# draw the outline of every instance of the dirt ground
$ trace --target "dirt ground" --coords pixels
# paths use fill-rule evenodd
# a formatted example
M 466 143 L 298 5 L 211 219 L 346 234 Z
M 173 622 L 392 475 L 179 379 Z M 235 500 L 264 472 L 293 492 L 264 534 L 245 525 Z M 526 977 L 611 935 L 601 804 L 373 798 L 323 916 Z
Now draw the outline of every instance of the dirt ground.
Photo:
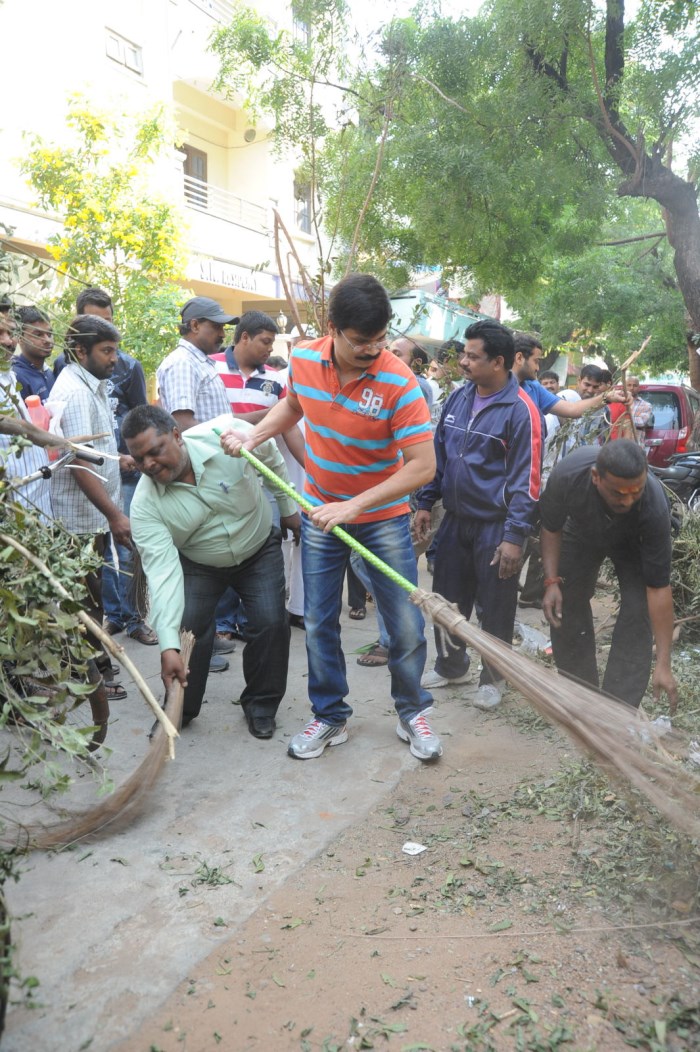
M 656 1051 L 700 1048 L 700 979 L 697 925 L 690 921 L 688 875 L 668 857 L 669 880 L 650 897 L 621 858 L 618 881 L 629 881 L 628 894 L 608 896 L 602 874 L 610 877 L 620 819 L 629 832 L 635 821 L 613 791 L 603 792 L 600 806 L 611 811 L 585 821 L 547 797 L 562 769 L 575 771 L 576 793 L 594 791 L 581 775 L 581 763 L 564 741 L 532 720 L 512 696 L 498 711 L 485 717 L 473 737 L 446 740 L 445 756 L 436 766 L 417 765 L 406 772 L 394 793 L 281 887 L 224 943 L 196 967 L 156 1014 L 119 1048 L 120 1052 L 287 1052 L 337 1052 L 341 1049 L 394 1049 L 398 1052 L 487 1052 L 491 1050 L 622 1050 L 632 1046 Z M 465 698 L 450 690 L 440 692 L 441 710 L 465 704 Z M 405 842 L 417 842 L 426 849 L 415 856 L 403 852 Z M 335 750 L 328 750 L 318 762 L 332 767 Z

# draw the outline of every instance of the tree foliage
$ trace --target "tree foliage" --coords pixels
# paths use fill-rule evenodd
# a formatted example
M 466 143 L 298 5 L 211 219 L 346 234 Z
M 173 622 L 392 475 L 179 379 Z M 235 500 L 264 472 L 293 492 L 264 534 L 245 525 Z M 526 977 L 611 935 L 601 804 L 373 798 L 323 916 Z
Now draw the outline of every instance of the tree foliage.
M 621 0 L 493 0 L 478 18 L 446 19 L 425 14 L 391 23 L 382 40 L 382 60 L 352 82 L 359 98 L 374 100 L 371 106 L 358 105 L 358 121 L 341 129 L 327 145 L 323 186 L 330 211 L 339 210 L 341 238 L 349 244 L 372 165 L 385 112 L 375 100 L 393 98 L 390 129 L 383 168 L 365 217 L 358 257 L 370 270 L 403 272 L 415 264 L 439 264 L 462 277 L 466 270 L 478 290 L 496 290 L 517 301 L 522 314 L 543 312 L 551 282 L 571 282 L 586 295 L 579 303 L 567 288 L 556 289 L 573 327 L 594 325 L 618 340 L 619 305 L 606 281 L 621 281 L 625 320 L 632 316 L 634 275 L 639 279 L 638 321 L 647 318 L 646 302 L 663 302 L 663 317 L 675 316 L 663 346 L 680 337 L 684 304 L 693 329 L 700 330 L 700 224 L 694 180 L 699 160 L 692 150 L 682 175 L 674 171 L 674 156 L 698 117 L 698 31 L 691 3 L 644 0 L 636 19 L 626 25 Z M 593 251 L 622 221 L 631 237 L 664 230 L 664 245 L 640 261 L 624 246 Z M 405 71 L 400 92 L 393 97 L 389 87 L 398 62 Z M 592 302 L 596 268 L 605 294 L 597 312 Z M 650 207 L 621 209 L 620 201 L 646 199 Z M 677 341 L 675 365 L 682 365 L 684 349 Z
M 229 97 L 242 98 L 249 115 L 272 122 L 271 137 L 283 162 L 296 164 L 296 183 L 308 189 L 311 206 L 311 226 L 316 242 L 316 267 L 312 273 L 307 273 L 279 216 L 276 225 L 277 254 L 283 276 L 288 277 L 287 290 L 291 296 L 291 285 L 300 279 L 305 288 L 317 331 L 325 330 L 326 283 L 332 267 L 335 239 L 336 218 L 322 194 L 320 184 L 327 140 L 332 131 L 345 123 L 359 98 L 354 88 L 340 81 L 349 71 L 347 52 L 350 39 L 349 12 L 345 0 L 293 0 L 293 28 L 284 29 L 243 4 L 235 9 L 231 23 L 215 32 L 211 45 L 221 64 L 215 86 Z M 291 257 L 296 268 L 294 273 L 285 262 Z
M 124 347 L 152 371 L 172 347 L 176 334 L 177 310 L 184 294 L 177 282 L 184 272 L 185 259 L 182 216 L 172 202 L 154 190 L 154 161 L 171 149 L 174 135 L 162 108 L 138 117 L 97 111 L 78 95 L 70 101 L 67 120 L 73 145 L 49 145 L 36 136 L 22 164 L 43 208 L 61 215 L 64 230 L 50 239 L 49 248 L 61 271 L 69 278 L 60 303 L 70 317 L 77 292 L 88 284 L 104 287 L 114 298 L 115 318 L 123 331 Z
M 547 346 L 557 347 L 573 339 L 579 347 L 591 343 L 609 362 L 620 362 L 649 335 L 652 339 L 640 367 L 650 372 L 678 367 L 683 353 L 685 330 L 670 250 L 662 228 L 653 237 L 637 234 L 639 230 L 652 231 L 654 217 L 652 208 L 646 202 L 617 202 L 618 215 L 601 229 L 601 241 L 593 243 L 576 255 L 561 255 L 547 261 L 534 287 L 510 291 L 509 304 L 519 314 L 518 327 L 539 331 Z

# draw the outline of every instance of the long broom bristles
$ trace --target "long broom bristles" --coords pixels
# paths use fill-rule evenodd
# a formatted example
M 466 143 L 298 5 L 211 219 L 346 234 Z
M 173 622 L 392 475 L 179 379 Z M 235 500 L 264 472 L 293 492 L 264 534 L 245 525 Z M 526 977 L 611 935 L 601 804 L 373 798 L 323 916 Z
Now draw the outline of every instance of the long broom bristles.
M 654 740 L 653 725 L 641 721 L 634 710 L 597 692 L 591 688 L 564 677 L 515 652 L 501 641 L 470 624 L 455 608 L 439 595 L 417 589 L 409 596 L 427 617 L 472 647 L 534 706 L 543 717 L 565 731 L 577 746 L 583 750 L 612 777 L 625 779 L 634 787 L 663 815 L 679 829 L 693 837 L 700 838 L 700 777 L 683 768 L 680 763 Z
M 134 817 L 148 792 L 156 782 L 168 757 L 169 751 L 169 740 L 162 724 L 158 723 L 146 756 L 139 766 L 116 791 L 99 804 L 82 812 L 75 813 L 66 820 L 49 827 L 33 827 L 23 831 L 30 848 L 46 849 L 64 846 L 101 831 L 118 820 L 130 819 Z M 183 708 L 184 688 L 177 682 L 168 693 L 165 705 L 166 713 L 175 727 L 179 727 Z M 181 655 L 184 665 L 188 665 L 195 637 L 189 632 L 182 632 L 180 639 Z

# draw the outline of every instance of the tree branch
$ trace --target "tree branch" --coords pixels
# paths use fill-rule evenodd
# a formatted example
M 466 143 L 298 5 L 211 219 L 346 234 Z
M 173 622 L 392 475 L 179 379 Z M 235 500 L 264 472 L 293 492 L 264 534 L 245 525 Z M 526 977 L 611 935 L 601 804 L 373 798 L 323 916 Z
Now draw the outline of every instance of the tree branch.
M 568 93 L 568 83 L 566 77 L 566 68 L 568 56 L 568 50 L 562 51 L 562 58 L 564 61 L 564 69 L 558 71 L 555 67 L 545 61 L 539 51 L 531 44 L 526 41 L 525 46 L 526 53 L 532 64 L 534 71 L 538 74 L 543 74 L 550 80 L 554 81 L 563 93 Z
M 652 239 L 659 239 L 667 236 L 666 231 L 652 233 L 616 240 L 593 243 L 598 247 L 609 247 L 622 245 Z
M 638 150 L 634 145 L 629 135 L 623 127 L 621 130 L 613 125 L 606 101 L 601 89 L 596 67 L 595 60 L 590 32 L 586 32 L 586 39 L 589 57 L 589 63 L 595 91 L 604 127 L 613 141 L 609 147 L 614 159 L 625 172 L 629 171 L 629 163 L 625 164 L 623 154 L 618 150 L 613 150 L 613 142 L 618 142 L 630 155 L 634 163 L 634 175 L 636 179 L 641 169 L 641 158 Z M 609 3 L 622 2 L 622 0 L 609 0 Z M 613 110 L 616 116 L 616 124 L 620 124 L 615 110 Z
M 362 225 L 370 204 L 381 169 L 387 137 L 391 123 L 393 111 L 393 105 L 390 99 L 385 108 L 384 123 L 377 152 L 374 169 L 368 190 L 358 216 L 349 251 L 345 274 L 346 278 L 351 271 L 358 243 Z

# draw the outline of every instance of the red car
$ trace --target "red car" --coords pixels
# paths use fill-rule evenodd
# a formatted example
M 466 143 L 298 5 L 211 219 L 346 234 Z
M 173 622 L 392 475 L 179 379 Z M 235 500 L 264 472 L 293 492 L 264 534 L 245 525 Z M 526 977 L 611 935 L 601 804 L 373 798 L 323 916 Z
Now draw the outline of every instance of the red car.
M 672 455 L 687 452 L 693 431 L 696 414 L 700 411 L 700 393 L 686 385 L 643 383 L 640 386 L 640 397 L 652 405 L 653 415 L 652 426 L 645 428 L 644 443 L 646 447 L 649 463 L 658 467 L 666 467 Z

